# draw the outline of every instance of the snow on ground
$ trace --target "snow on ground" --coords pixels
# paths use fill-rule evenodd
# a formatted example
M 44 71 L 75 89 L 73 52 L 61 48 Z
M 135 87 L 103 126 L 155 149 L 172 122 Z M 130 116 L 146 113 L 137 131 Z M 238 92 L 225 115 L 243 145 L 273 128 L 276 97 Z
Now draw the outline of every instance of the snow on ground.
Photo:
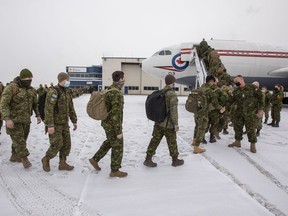
M 72 150 L 68 160 L 76 167 L 72 172 L 58 170 L 58 157 L 51 160 L 51 172 L 47 173 L 42 170 L 41 160 L 49 146 L 48 136 L 44 134 L 44 124 L 37 125 L 34 117 L 32 122 L 28 145 L 30 153 L 29 158 L 33 166 L 25 171 L 22 164 L 9 162 L 11 143 L 3 128 L 0 138 L 0 215 L 46 215 L 66 215 L 139 216 L 153 215 L 158 216 L 178 215 L 182 216 L 201 215 L 231 215 L 235 216 L 250 215 L 288 215 L 288 173 L 287 166 L 288 162 L 287 119 L 287 108 L 283 108 L 280 128 L 274 128 L 264 125 L 257 143 L 257 154 L 250 153 L 247 137 L 243 140 L 241 149 L 228 148 L 227 145 L 233 141 L 233 129 L 229 128 L 229 135 L 221 135 L 222 139 L 212 144 L 203 145 L 207 152 L 200 155 L 193 154 L 191 144 L 194 126 L 193 114 L 187 112 L 184 107 L 186 97 L 179 97 L 179 114 L 180 130 L 177 138 L 180 155 L 185 161 L 185 165 L 176 168 L 172 166 L 165 138 L 161 143 L 153 160 L 159 164 L 157 168 L 148 168 L 143 165 L 146 149 L 151 137 L 153 122 L 147 120 L 144 107 L 146 96 L 125 96 L 124 125 L 124 154 L 122 166 L 122 170 L 130 173 L 126 179 L 114 179 L 109 177 L 110 167 L 110 153 L 100 161 L 101 171 L 94 170 L 88 161 L 98 149 L 105 137 L 104 130 L 100 127 L 100 122 L 90 119 L 86 113 L 86 104 L 89 99 L 89 95 L 84 95 L 74 100 L 75 107 L 78 117 L 78 131 L 71 131 L 72 143 Z

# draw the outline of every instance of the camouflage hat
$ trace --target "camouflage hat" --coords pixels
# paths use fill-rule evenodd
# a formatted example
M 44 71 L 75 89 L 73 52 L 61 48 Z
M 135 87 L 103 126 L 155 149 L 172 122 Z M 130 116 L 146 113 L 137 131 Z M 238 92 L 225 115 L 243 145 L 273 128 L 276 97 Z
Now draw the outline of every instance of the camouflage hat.
M 176 79 L 175 78 L 173 75 L 169 74 L 167 76 L 166 74 L 165 80 L 165 84 L 168 85 L 174 83 Z
M 26 69 L 22 69 L 20 73 L 20 79 L 31 78 L 33 78 L 32 72 L 29 70 L 25 68 Z
M 58 79 L 58 83 L 62 82 L 64 80 L 68 80 L 69 79 L 69 75 L 68 74 L 64 72 L 60 72 L 57 77 Z

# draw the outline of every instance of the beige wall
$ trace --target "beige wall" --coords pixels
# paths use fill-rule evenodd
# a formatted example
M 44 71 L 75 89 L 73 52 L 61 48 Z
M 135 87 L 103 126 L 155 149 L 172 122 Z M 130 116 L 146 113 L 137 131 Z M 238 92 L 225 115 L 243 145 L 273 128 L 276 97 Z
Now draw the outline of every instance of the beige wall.
M 125 84 L 123 89 L 124 93 L 128 91 L 128 94 L 141 94 L 146 95 L 151 93 L 155 90 L 147 90 L 152 87 L 157 87 L 160 89 L 165 86 L 165 82 L 142 71 L 140 67 L 140 63 L 145 59 L 143 58 L 130 58 L 102 57 L 102 82 L 103 88 L 111 85 L 113 81 L 112 80 L 112 73 L 117 70 L 122 70 L 125 74 Z M 179 95 L 188 95 L 190 91 L 184 92 L 185 86 L 179 85 L 177 84 L 174 86 L 180 88 L 176 93 Z

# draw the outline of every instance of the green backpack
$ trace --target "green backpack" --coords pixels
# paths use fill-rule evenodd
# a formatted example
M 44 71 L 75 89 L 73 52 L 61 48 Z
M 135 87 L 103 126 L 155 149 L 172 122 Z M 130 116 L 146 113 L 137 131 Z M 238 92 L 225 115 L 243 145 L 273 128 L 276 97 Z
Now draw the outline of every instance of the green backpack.
M 194 89 L 192 90 L 187 99 L 185 105 L 185 107 L 188 112 L 193 112 L 191 113 L 197 114 L 199 110 L 202 110 L 203 108 L 207 108 L 208 104 L 206 94 L 207 89 L 203 88 L 204 87 L 200 87 L 196 89 Z

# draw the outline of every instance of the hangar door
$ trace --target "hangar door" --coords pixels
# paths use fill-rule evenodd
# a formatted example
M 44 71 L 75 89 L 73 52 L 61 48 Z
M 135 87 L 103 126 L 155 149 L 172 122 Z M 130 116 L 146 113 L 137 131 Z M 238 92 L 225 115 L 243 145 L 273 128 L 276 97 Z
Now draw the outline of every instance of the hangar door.
M 125 78 L 124 93 L 127 94 L 141 94 L 142 77 L 141 74 L 142 72 L 139 63 L 122 63 L 122 67 L 121 65 L 122 70 L 125 74 Z

